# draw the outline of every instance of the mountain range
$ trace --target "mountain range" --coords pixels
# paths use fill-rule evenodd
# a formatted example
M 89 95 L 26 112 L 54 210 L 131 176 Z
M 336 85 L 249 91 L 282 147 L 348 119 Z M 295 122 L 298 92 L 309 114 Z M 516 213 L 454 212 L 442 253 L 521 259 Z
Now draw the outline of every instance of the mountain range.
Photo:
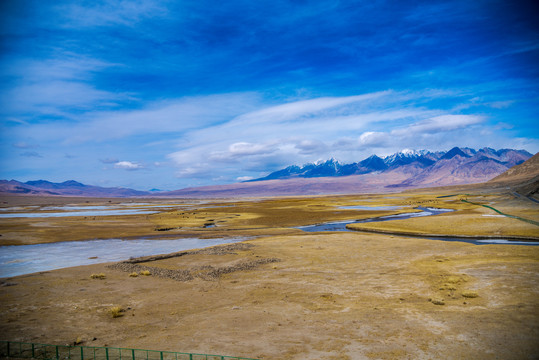
M 489 181 L 517 165 L 524 163 L 517 172 L 529 177 L 539 171 L 536 166 L 523 165 L 533 155 L 524 150 L 483 148 L 479 150 L 456 147 L 448 151 L 406 150 L 384 157 L 373 155 L 361 161 L 349 164 L 342 164 L 334 159 L 300 166 L 293 165 L 271 173 L 264 177 L 240 183 L 189 188 L 165 192 L 148 192 L 122 188 L 106 188 L 81 184 L 72 180 L 61 183 L 54 183 L 43 180 L 25 182 L 0 180 L 0 193 L 36 195 L 50 195 L 104 197 L 220 197 L 298 195 L 335 194 L 400 191 L 401 190 L 428 187 L 471 184 Z
M 404 173 L 410 176 L 401 183 L 387 184 L 394 187 L 422 184 L 427 186 L 457 184 L 486 181 L 512 167 L 522 163 L 533 155 L 524 150 L 503 149 L 499 150 L 484 148 L 477 151 L 473 149 L 455 147 L 448 151 L 431 152 L 424 150 L 405 150 L 383 158 L 373 155 L 359 162 L 348 164 L 342 164 L 333 159 L 317 163 L 312 163 L 301 166 L 293 165 L 271 173 L 264 177 L 248 181 L 252 182 L 281 179 L 349 176 L 354 175 L 362 175 L 372 173 Z
M 149 192 L 133 190 L 133 189 L 115 187 L 111 188 L 87 185 L 71 180 L 60 183 L 55 183 L 43 180 L 29 181 L 24 183 L 14 180 L 0 180 L 0 193 L 5 193 L 31 195 L 44 195 L 80 196 L 97 197 L 128 197 L 145 196 L 150 194 Z

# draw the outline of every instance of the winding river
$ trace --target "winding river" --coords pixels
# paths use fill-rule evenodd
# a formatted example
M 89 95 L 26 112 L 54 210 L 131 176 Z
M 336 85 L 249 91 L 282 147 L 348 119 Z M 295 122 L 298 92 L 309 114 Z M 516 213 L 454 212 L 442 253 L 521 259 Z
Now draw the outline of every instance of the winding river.
M 417 217 L 432 216 L 453 211 L 452 209 L 446 209 L 426 207 L 415 207 L 421 212 L 406 213 L 363 219 L 332 222 L 296 227 L 299 229 L 308 232 L 339 231 L 347 231 L 352 232 L 357 231 L 346 228 L 348 224 L 379 222 L 395 220 L 402 220 Z M 531 241 L 526 241 L 510 240 L 501 238 L 499 239 L 480 237 L 471 238 L 457 237 L 448 237 L 422 236 L 391 234 L 392 236 L 426 238 L 426 239 L 448 241 L 456 241 L 470 243 L 477 245 L 496 244 L 521 245 L 529 245 L 534 246 L 539 245 L 539 242 Z M 342 207 L 340 208 L 351 209 L 372 210 L 373 208 L 357 206 L 359 207 Z M 382 210 L 392 210 L 387 207 Z

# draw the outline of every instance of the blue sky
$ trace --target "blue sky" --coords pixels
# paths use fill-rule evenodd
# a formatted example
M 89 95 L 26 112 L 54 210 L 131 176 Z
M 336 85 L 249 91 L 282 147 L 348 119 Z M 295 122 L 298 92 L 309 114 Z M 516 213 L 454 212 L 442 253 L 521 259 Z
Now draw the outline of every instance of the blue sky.
M 387 155 L 403 149 L 447 150 L 454 146 L 510 148 L 539 152 L 539 45 L 538 8 L 530 1 L 305 1 L 301 0 L 245 1 L 180 0 L 176 1 L 60 1 L 3 0 L 0 4 L 0 94 L 0 179 L 65 181 L 71 179 L 94 185 L 168 189 L 228 183 L 264 175 L 284 166 L 334 158 L 344 162 L 359 161 L 372 154 Z

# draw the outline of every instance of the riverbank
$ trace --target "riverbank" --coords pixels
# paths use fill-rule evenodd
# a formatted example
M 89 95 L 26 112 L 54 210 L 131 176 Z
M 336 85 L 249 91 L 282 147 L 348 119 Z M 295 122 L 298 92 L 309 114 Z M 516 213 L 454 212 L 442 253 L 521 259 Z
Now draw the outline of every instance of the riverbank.
M 223 251 L 208 251 L 167 258 L 145 259 L 137 264 L 154 275 L 131 277 L 136 268 L 112 268 L 104 264 L 84 266 L 4 279 L 0 294 L 0 325 L 5 336 L 13 340 L 63 344 L 73 343 L 78 337 L 86 345 L 227 354 L 265 359 L 358 359 L 433 358 L 447 353 L 456 358 L 488 359 L 496 356 L 506 359 L 520 359 L 538 355 L 539 318 L 536 311 L 539 304 L 539 251 L 538 247 L 488 245 L 484 246 L 416 239 L 396 239 L 385 235 L 342 233 L 281 236 L 245 241 L 246 245 Z M 108 310 L 119 305 L 124 311 L 122 317 L 112 318 Z M 185 273 L 192 276 L 175 279 L 158 273 Z M 92 279 L 91 274 L 104 274 L 104 279 Z
M 156 214 L 97 217 L 93 220 L 76 217 L 0 219 L 1 242 L 40 243 L 104 236 L 115 239 L 120 232 L 126 240 L 144 233 L 151 238 L 195 236 L 201 238 L 251 236 L 258 237 L 229 247 L 224 246 L 112 263 L 87 265 L 0 279 L 0 328 L 7 340 L 70 345 L 80 339 L 83 345 L 210 353 L 265 359 L 371 359 L 432 358 L 517 359 L 538 357 L 539 315 L 539 246 L 477 245 L 364 232 L 308 233 L 294 227 L 325 222 L 372 218 L 413 211 L 419 206 L 456 210 L 438 215 L 368 224 L 399 227 L 411 231 L 423 225 L 425 231 L 451 234 L 455 224 L 450 216 L 463 219 L 464 231 L 474 231 L 474 219 L 478 220 L 477 233 L 492 235 L 495 230 L 510 236 L 536 236 L 532 223 L 492 216 L 487 208 L 460 201 L 464 196 L 471 201 L 485 203 L 517 216 L 537 220 L 538 212 L 535 204 L 504 193 L 444 196 L 452 194 L 432 190 L 421 193 L 207 201 L 192 206 L 176 200 L 176 207 L 163 209 Z M 118 318 L 110 315 L 113 307 L 121 308 Z M 103 202 L 85 202 L 89 206 L 102 206 Z M 64 203 L 80 206 L 72 198 Z M 33 204 L 40 207 L 51 204 Z
M 444 197 L 446 193 L 427 188 L 423 193 L 413 193 L 281 198 L 261 199 L 185 201 L 181 200 L 139 199 L 100 199 L 56 198 L 22 199 L 10 197 L 0 208 L 3 214 L 23 213 L 31 210 L 45 216 L 51 206 L 62 207 L 108 207 L 125 211 L 157 211 L 151 214 L 111 215 L 98 215 L 104 210 L 95 211 L 93 216 L 77 216 L 76 212 L 64 211 L 74 216 L 0 218 L 0 245 L 21 245 L 94 239 L 125 239 L 187 237 L 200 237 L 261 236 L 293 234 L 298 232 L 297 227 L 329 222 L 357 220 L 420 212 L 417 207 L 427 207 L 454 210 L 440 215 L 402 220 L 364 223 L 350 226 L 373 231 L 442 236 L 446 235 L 512 238 L 539 238 L 539 226 L 513 218 L 506 217 L 480 204 L 488 204 L 516 217 L 539 222 L 539 205 L 508 193 L 492 193 L 460 194 Z M 14 206 L 22 209 L 13 211 Z M 461 200 L 473 201 L 475 204 Z

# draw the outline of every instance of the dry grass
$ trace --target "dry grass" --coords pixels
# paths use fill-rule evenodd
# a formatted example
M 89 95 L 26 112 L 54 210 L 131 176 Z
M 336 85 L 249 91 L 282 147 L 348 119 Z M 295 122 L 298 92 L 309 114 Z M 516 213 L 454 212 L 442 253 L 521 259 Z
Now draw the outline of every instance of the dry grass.
M 140 270 L 140 275 L 145 276 L 150 276 L 151 274 L 152 273 L 148 270 L 142 270 L 141 272 Z
M 116 318 L 121 317 L 124 315 L 125 310 L 120 306 L 115 306 L 108 309 L 108 312 L 112 318 Z
M 493 351 L 503 359 L 529 358 L 536 348 L 537 296 L 537 277 L 529 275 L 537 272 L 539 247 L 491 245 L 483 246 L 405 238 L 397 239 L 382 235 L 346 233 L 264 237 L 247 241 L 251 246 L 218 247 L 185 256 L 172 257 L 140 263 L 151 267 L 152 277 L 126 282 L 126 278 L 134 269 L 125 272 L 109 269 L 103 264 L 54 271 L 17 278 L 17 286 L 2 287 L 0 294 L 0 325 L 6 337 L 54 341 L 73 342 L 74 336 L 81 334 L 87 339 L 97 338 L 91 346 L 115 345 L 120 347 L 230 354 L 254 358 L 295 360 L 337 358 L 363 359 L 374 353 L 380 359 L 401 358 L 438 358 L 442 348 L 457 358 L 488 359 Z M 220 275 L 215 282 L 196 277 L 190 281 L 175 281 L 159 276 L 158 269 L 197 270 L 207 278 L 214 274 Z M 113 319 L 107 304 L 121 304 L 125 310 L 121 319 Z M 247 266 L 251 260 L 281 258 L 279 263 L 260 264 L 254 268 Z M 480 297 L 468 300 L 460 295 L 467 289 L 480 290 Z M 89 281 L 87 273 L 107 273 L 107 281 Z M 457 288 L 454 294 L 438 289 L 443 283 Z M 57 303 L 64 311 L 47 311 L 51 303 Z M 459 335 L 462 339 L 475 338 L 477 342 L 455 341 Z M 89 311 L 71 310 L 74 305 Z M 513 334 L 510 342 L 504 340 L 508 334 Z
M 477 292 L 468 290 L 469 291 L 464 291 L 460 294 L 464 297 L 467 298 L 475 298 L 479 297 L 478 293 Z
M 508 194 L 481 194 L 469 195 L 459 194 L 455 196 L 439 198 L 447 193 L 426 189 L 422 192 L 381 195 L 354 195 L 264 199 L 259 201 L 237 200 L 232 207 L 229 202 L 216 202 L 186 211 L 179 203 L 177 209 L 170 208 L 166 211 L 150 215 L 110 216 L 99 218 L 70 217 L 41 219 L 37 218 L 0 219 L 0 229 L 4 245 L 15 245 L 80 240 L 97 237 L 102 238 L 148 236 L 165 236 L 171 233 L 192 234 L 215 237 L 241 235 L 276 235 L 295 232 L 292 227 L 324 222 L 375 217 L 414 211 L 416 206 L 426 206 L 453 209 L 457 211 L 432 217 L 423 217 L 405 220 L 353 225 L 355 227 L 373 231 L 405 232 L 416 234 L 485 235 L 539 237 L 539 226 L 512 219 L 497 216 L 495 212 L 484 207 L 462 202 L 461 199 L 492 206 L 504 212 L 539 222 L 538 212 L 524 201 Z M 345 210 L 338 207 L 355 205 L 378 206 L 401 206 L 399 210 Z M 96 201 L 85 205 L 104 205 Z M 58 201 L 45 197 L 42 201 Z M 217 227 L 204 227 L 210 223 Z
M 156 227 L 183 227 L 176 230 L 187 236 L 257 235 L 243 248 L 225 249 L 221 247 L 191 252 L 189 256 L 159 257 L 139 263 L 127 263 L 117 271 L 102 264 L 46 272 L 16 278 L 17 286 L 2 287 L 0 294 L 0 327 L 7 338 L 72 343 L 75 335 L 81 334 L 95 346 L 116 345 L 122 347 L 193 351 L 230 354 L 265 359 L 289 359 L 438 358 L 441 350 L 457 358 L 488 359 L 494 355 L 504 359 L 534 358 L 539 352 L 536 344 L 539 300 L 536 295 L 539 247 L 490 245 L 485 246 L 365 233 L 309 234 L 289 227 L 321 222 L 387 215 L 395 211 L 338 210 L 340 205 L 401 205 L 404 212 L 420 205 L 457 208 L 458 216 L 439 216 L 440 220 L 421 223 L 405 220 L 398 222 L 401 229 L 419 230 L 425 224 L 430 232 L 440 224 L 440 231 L 460 230 L 451 226 L 460 224 L 472 232 L 473 219 L 488 219 L 494 233 L 518 234 L 516 222 L 505 222 L 503 218 L 484 217 L 488 210 L 461 203 L 457 197 L 438 198 L 433 189 L 430 194 L 408 193 L 383 196 L 369 195 L 273 199 L 256 202 L 238 201 L 228 208 L 194 209 L 180 216 L 177 211 L 167 211 L 166 215 L 103 218 L 93 224 L 76 219 L 49 219 L 50 227 L 37 227 L 43 220 L 26 220 L 8 225 L 22 240 L 28 233 L 23 229 L 31 227 L 34 242 L 52 241 L 65 227 L 79 227 L 68 231 L 77 238 L 127 236 L 139 233 L 164 234 L 154 231 Z M 153 275 L 138 281 L 126 281 L 127 274 L 147 270 Z M 114 317 L 107 304 L 123 304 L 115 313 L 123 319 L 107 321 L 107 326 L 102 326 L 104 318 Z M 107 281 L 88 281 L 88 271 L 98 274 L 105 270 Z M 478 290 L 481 296 L 467 300 L 468 289 Z M 504 197 L 484 197 L 496 207 Z M 212 218 L 219 228 L 202 228 Z M 67 311 L 47 311 L 54 303 Z M 281 259 L 279 263 L 262 262 L 266 259 Z M 525 216 L 538 216 L 532 209 Z M 126 227 L 128 233 L 118 235 Z M 511 213 L 511 205 L 504 212 Z
M 106 278 L 106 275 L 103 273 L 94 273 L 90 275 L 90 278 L 93 279 L 98 279 L 102 280 Z

